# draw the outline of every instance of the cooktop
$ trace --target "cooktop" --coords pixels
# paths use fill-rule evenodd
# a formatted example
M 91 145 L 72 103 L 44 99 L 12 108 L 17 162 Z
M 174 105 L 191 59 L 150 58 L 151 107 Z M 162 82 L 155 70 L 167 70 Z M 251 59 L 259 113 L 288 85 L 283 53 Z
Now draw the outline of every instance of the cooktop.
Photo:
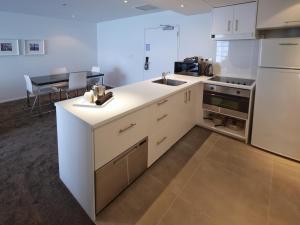
M 250 86 L 256 81 L 251 79 L 236 78 L 230 77 L 219 76 L 215 76 L 211 78 L 208 80 L 213 81 L 225 83 L 235 84 L 240 85 Z

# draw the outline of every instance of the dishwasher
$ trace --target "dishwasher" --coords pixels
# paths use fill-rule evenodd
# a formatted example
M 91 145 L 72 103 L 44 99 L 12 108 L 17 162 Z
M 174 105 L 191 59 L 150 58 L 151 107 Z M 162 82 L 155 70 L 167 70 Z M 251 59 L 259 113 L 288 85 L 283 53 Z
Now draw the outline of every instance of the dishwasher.
M 148 138 L 145 138 L 105 165 L 99 169 L 95 173 L 95 181 L 96 203 L 96 213 L 98 213 L 120 194 L 121 192 L 133 182 L 147 169 L 148 153 Z

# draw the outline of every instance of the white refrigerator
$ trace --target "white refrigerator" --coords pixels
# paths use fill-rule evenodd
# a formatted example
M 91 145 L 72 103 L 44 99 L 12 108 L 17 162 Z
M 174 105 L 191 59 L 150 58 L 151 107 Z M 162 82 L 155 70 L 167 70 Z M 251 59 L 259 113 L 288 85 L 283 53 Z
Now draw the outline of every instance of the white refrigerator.
M 265 39 L 260 41 L 260 55 L 254 108 L 252 136 L 251 144 L 258 147 L 274 153 L 300 161 L 300 38 L 278 38 L 276 39 Z

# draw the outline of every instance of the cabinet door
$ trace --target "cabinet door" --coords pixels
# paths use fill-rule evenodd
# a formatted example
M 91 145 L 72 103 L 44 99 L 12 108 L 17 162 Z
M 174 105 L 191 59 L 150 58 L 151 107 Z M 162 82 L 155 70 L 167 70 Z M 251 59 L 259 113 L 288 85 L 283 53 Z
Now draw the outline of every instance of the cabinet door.
M 147 169 L 148 149 L 148 144 L 147 139 L 143 141 L 135 146 L 128 155 L 128 163 L 129 179 L 129 183 L 131 183 L 138 177 Z
M 233 30 L 234 34 L 250 34 L 255 35 L 256 19 L 257 4 L 256 2 L 252 2 L 252 3 L 241 4 L 237 5 L 234 6 L 234 15 Z
M 117 196 L 120 192 L 126 188 L 128 184 L 127 163 L 127 155 L 122 155 L 108 164 L 96 171 L 95 179 L 96 189 L 96 214 L 101 210 Z
M 300 26 L 300 7 L 299 0 L 260 0 L 258 4 L 257 27 L 259 29 L 273 28 L 286 27 L 295 27 Z
M 214 8 L 213 11 L 213 29 L 212 33 L 215 35 L 225 35 L 232 34 L 233 30 L 233 22 L 234 8 L 230 6 L 226 7 Z
M 197 105 L 197 86 L 193 86 L 195 87 L 192 87 L 188 90 L 187 91 L 188 100 L 187 109 L 187 113 L 188 121 L 187 128 L 188 130 L 195 126 L 196 122 L 196 117 L 197 109 L 196 105 Z

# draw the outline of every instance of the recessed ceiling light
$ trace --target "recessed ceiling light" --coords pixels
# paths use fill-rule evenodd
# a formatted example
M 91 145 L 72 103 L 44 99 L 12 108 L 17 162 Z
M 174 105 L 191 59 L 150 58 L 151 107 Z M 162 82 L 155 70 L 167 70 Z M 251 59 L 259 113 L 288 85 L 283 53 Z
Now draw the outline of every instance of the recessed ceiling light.
M 124 3 L 128 3 L 128 0 L 124 0 Z
M 183 8 L 184 8 L 184 4 L 181 4 L 180 7 Z

